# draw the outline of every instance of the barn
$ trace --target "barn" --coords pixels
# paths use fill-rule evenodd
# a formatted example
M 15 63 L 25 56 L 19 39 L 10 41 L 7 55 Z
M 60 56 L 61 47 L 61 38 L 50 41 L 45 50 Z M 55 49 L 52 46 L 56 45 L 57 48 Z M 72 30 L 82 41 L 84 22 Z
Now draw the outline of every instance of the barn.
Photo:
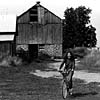
M 40 2 L 37 2 L 36 4 L 25 12 L 23 13 L 19 16 L 17 16 L 17 33 L 18 33 L 16 37 L 16 46 L 17 44 L 16 48 L 19 49 L 17 48 L 22 48 L 26 51 L 29 51 L 29 55 L 31 58 L 36 57 L 38 56 L 39 52 L 43 52 L 48 54 L 48 55 L 56 57 L 59 56 L 61 57 L 62 55 L 62 19 L 50 11 L 46 8 L 41 5 Z
M 15 46 L 16 46 L 15 43 L 16 27 L 16 16 L 10 15 L 0 15 L 0 58 L 4 57 L 5 56 L 12 55 L 12 57 L 15 53 L 15 49 L 16 51 Z

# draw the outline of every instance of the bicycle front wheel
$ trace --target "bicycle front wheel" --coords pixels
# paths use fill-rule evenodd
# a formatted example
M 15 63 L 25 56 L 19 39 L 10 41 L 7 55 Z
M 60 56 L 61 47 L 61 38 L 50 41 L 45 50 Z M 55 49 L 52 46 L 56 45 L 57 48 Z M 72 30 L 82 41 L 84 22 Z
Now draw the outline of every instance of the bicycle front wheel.
M 68 88 L 65 81 L 63 81 L 62 88 L 62 95 L 65 100 L 68 95 Z

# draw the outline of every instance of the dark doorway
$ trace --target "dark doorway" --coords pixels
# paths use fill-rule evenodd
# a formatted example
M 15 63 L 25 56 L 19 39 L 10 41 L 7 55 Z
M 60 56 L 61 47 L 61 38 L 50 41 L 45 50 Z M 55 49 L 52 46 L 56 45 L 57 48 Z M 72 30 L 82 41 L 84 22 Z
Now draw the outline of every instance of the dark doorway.
M 29 54 L 30 60 L 33 60 L 38 57 L 38 45 L 36 44 L 29 44 Z

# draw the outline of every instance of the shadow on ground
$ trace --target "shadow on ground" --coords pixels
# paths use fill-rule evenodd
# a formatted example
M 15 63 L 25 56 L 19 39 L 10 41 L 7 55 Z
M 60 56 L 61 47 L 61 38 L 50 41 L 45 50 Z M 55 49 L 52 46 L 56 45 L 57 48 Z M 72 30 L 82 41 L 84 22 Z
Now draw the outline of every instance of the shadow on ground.
M 72 96 L 73 98 L 78 97 L 82 97 L 90 95 L 97 95 L 98 93 L 94 91 L 94 92 L 81 93 L 74 93 Z
M 100 100 L 98 98 L 98 95 L 100 99 L 100 86 L 99 88 L 100 84 L 100 83 L 96 82 L 85 83 L 85 81 L 78 79 L 74 79 L 73 84 L 73 95 L 71 97 L 72 99 L 79 98 L 81 98 L 78 100 L 88 100 L 88 98 L 89 96 L 89 99 L 94 100 L 95 97 L 96 99 L 96 100 Z M 97 97 L 97 98 L 96 98 L 96 97 Z

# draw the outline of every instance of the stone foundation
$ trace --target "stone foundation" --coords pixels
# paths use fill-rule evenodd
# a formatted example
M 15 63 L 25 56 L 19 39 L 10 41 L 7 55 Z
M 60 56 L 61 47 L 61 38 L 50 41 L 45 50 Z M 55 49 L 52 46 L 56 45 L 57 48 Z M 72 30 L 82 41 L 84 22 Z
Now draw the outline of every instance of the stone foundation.
M 53 44 L 55 45 L 51 44 L 46 44 L 48 45 L 42 45 L 40 46 L 39 44 L 38 48 L 39 46 L 38 50 L 39 48 L 39 53 L 43 53 L 47 54 L 52 57 L 62 57 L 62 44 Z M 26 51 L 29 51 L 28 48 L 29 50 L 28 45 L 17 45 L 17 48 L 16 49 L 22 48 Z M 34 50 L 33 49 L 33 51 L 34 51 Z
M 62 44 L 57 44 L 51 45 L 47 44 L 49 45 L 44 45 L 43 48 L 39 51 L 45 53 L 53 57 L 62 57 Z

